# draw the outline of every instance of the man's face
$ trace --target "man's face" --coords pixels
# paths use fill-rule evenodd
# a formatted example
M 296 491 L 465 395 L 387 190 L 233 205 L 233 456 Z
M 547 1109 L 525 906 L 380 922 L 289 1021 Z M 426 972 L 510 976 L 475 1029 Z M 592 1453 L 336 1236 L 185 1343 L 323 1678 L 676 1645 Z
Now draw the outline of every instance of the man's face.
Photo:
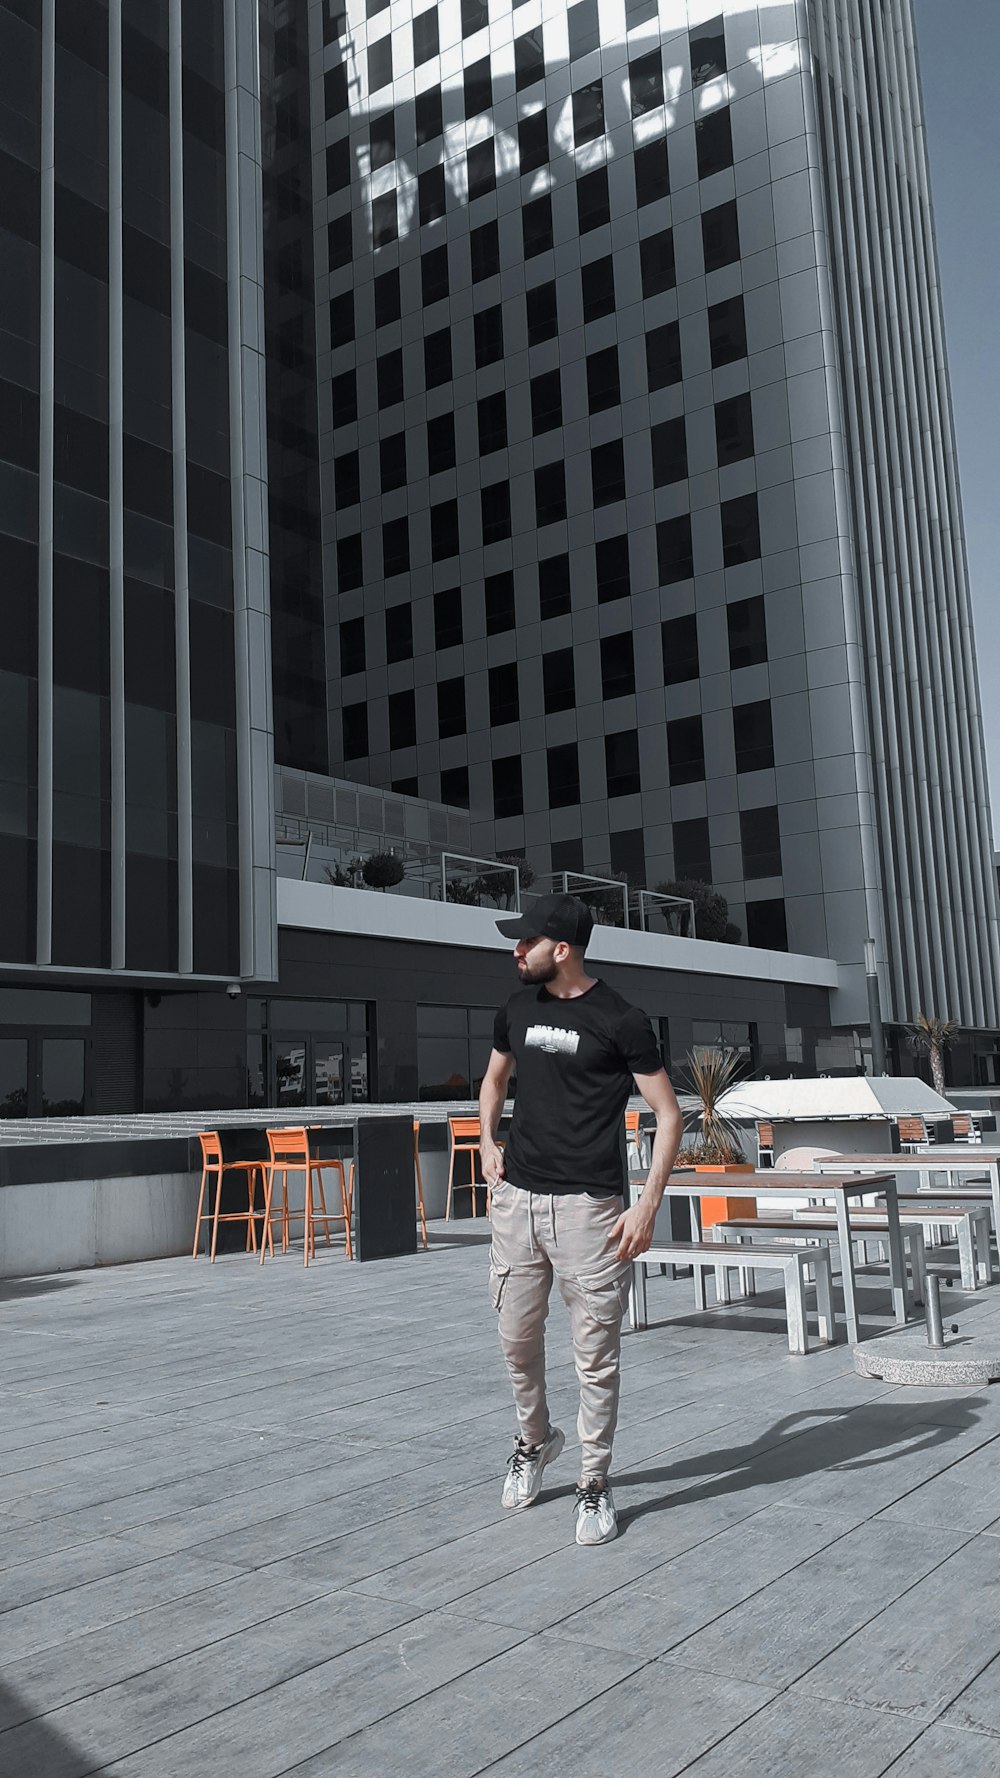
M 562 948 L 550 939 L 540 937 L 520 939 L 513 950 L 521 983 L 542 984 L 552 981 L 558 973 L 555 955 L 557 948 Z

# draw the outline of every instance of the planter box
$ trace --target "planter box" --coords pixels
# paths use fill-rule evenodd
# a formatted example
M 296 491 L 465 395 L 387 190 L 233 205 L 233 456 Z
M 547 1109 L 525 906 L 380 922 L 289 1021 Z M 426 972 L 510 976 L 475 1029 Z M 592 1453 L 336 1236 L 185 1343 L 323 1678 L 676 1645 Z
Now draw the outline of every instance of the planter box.
M 743 1197 L 722 1195 L 701 1198 L 701 1220 L 703 1230 L 733 1218 L 756 1218 L 756 1199 Z M 721 1165 L 697 1164 L 693 1170 L 697 1173 L 706 1173 L 724 1175 L 736 1175 L 755 1171 L 750 1163 Z

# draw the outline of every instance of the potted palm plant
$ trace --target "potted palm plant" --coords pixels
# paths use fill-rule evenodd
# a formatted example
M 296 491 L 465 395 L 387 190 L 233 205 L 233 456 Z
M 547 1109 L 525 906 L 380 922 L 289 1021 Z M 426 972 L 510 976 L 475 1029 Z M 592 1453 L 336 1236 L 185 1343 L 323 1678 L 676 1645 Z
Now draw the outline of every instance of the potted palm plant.
M 738 1127 L 720 1107 L 723 1097 L 745 1071 L 745 1059 L 739 1051 L 718 1046 L 709 1046 L 691 1051 L 685 1061 L 682 1083 L 688 1103 L 684 1111 L 685 1125 L 692 1138 L 682 1149 L 678 1157 L 679 1166 L 691 1166 L 695 1171 L 730 1174 L 753 1171 L 752 1164 L 746 1161 Z M 752 1217 L 756 1215 L 756 1201 L 751 1198 L 720 1196 L 701 1199 L 701 1215 L 703 1228 L 732 1217 Z

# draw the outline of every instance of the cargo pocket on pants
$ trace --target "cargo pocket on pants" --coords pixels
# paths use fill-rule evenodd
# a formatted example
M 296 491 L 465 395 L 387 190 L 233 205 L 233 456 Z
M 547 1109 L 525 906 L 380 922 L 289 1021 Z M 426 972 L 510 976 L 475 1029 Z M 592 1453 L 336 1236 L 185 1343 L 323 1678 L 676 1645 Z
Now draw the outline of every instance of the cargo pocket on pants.
M 622 1320 L 627 1304 L 630 1284 L 630 1275 L 628 1270 L 623 1274 L 610 1278 L 597 1278 L 579 1277 L 578 1284 L 585 1297 L 588 1310 L 593 1319 L 603 1324 L 611 1325 Z
M 491 1258 L 489 1274 L 489 1291 L 491 1303 L 495 1310 L 499 1313 L 510 1272 L 510 1266 L 497 1264 Z

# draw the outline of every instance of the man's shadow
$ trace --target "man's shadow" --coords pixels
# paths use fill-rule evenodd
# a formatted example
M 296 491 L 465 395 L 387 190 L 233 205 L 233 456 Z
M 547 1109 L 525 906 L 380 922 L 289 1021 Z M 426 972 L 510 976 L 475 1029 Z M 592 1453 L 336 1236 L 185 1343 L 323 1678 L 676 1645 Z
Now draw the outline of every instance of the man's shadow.
M 879 1401 L 850 1410 L 814 1409 L 787 1415 L 747 1444 L 730 1446 L 692 1456 L 655 1468 L 641 1468 L 615 1475 L 615 1486 L 665 1484 L 671 1490 L 659 1498 L 625 1509 L 619 1516 L 620 1529 L 650 1512 L 661 1512 L 762 1486 L 778 1486 L 826 1471 L 865 1470 L 944 1445 L 977 1425 L 986 1400 L 978 1397 L 950 1404 L 949 1424 L 934 1424 L 914 1419 L 912 1409 Z M 830 1438 L 834 1422 L 839 1423 L 840 1437 Z

